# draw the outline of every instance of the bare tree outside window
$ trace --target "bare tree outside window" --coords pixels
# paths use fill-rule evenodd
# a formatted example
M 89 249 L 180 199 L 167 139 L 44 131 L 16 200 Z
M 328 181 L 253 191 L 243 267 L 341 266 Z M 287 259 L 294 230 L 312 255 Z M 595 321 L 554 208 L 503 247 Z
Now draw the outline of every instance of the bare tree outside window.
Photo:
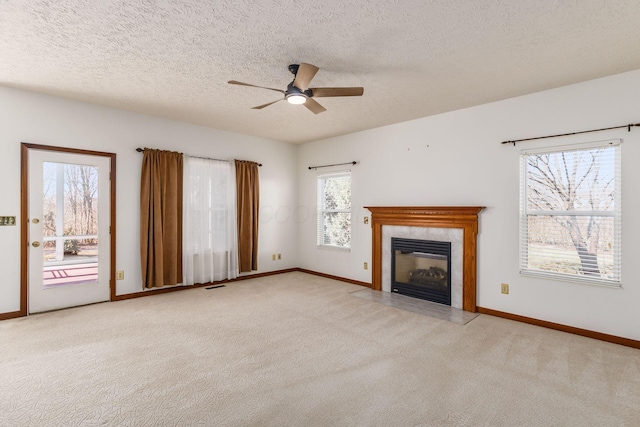
M 599 147 L 527 154 L 523 155 L 523 225 L 524 241 L 522 266 L 524 270 L 548 272 L 611 281 L 619 281 L 619 231 L 619 181 L 618 146 L 605 145 Z

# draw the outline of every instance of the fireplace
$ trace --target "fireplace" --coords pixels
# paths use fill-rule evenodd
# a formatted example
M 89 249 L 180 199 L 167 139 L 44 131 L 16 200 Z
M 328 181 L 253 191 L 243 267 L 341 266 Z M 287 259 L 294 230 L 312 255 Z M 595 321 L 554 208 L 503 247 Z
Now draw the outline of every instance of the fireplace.
M 391 238 L 391 291 L 401 294 L 451 306 L 451 242 L 397 238 Z
M 460 241 L 452 246 L 452 265 L 457 265 L 456 259 L 460 259 L 461 266 L 450 271 L 452 283 L 452 307 L 461 308 L 466 311 L 476 312 L 476 240 L 478 232 L 478 213 L 485 207 L 479 206 L 382 206 L 374 207 L 366 206 L 372 213 L 371 221 L 372 233 L 372 290 L 383 290 L 385 280 L 390 279 L 386 264 L 383 265 L 383 247 L 388 244 L 390 253 L 390 237 L 412 238 L 416 237 L 414 231 L 418 229 L 431 230 L 439 234 L 420 238 L 432 240 Z M 387 239 L 383 239 L 383 228 L 388 229 L 392 228 L 403 229 L 402 235 L 391 236 Z M 441 229 L 459 230 L 460 236 L 459 240 L 455 235 L 448 238 L 439 235 Z

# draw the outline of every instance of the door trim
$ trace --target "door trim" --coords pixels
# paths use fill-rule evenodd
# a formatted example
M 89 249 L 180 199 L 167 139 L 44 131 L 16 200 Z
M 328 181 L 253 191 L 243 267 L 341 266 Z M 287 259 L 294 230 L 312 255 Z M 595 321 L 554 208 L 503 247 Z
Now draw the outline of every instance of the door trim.
M 30 149 L 88 155 L 110 157 L 110 222 L 111 226 L 110 233 L 110 256 L 109 275 L 110 301 L 115 300 L 116 294 L 115 284 L 116 260 L 116 154 L 112 153 L 88 150 L 28 143 L 22 142 L 21 147 L 21 198 L 20 205 L 21 209 L 20 222 L 20 309 L 16 317 L 23 317 L 28 315 L 28 245 L 29 241 L 28 234 L 28 175 L 28 154 Z

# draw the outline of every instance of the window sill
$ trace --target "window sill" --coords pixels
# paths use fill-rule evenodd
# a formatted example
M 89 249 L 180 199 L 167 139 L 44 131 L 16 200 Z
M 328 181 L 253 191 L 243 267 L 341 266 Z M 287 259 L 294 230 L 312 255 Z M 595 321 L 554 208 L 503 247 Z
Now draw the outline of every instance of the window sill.
M 329 245 L 317 245 L 317 249 L 329 250 L 341 252 L 351 252 L 351 248 L 349 247 L 344 247 Z
M 524 270 L 520 270 L 520 275 L 523 276 L 551 280 L 560 281 L 584 285 L 597 286 L 612 289 L 622 289 L 622 283 L 604 279 L 592 279 L 584 277 L 580 277 L 555 273 L 549 273 L 540 271 Z

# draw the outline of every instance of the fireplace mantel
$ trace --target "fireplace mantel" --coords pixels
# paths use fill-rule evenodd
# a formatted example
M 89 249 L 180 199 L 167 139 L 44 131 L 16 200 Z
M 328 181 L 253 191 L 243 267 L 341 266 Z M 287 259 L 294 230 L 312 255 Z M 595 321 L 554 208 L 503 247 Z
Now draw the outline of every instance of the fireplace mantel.
M 372 232 L 372 289 L 377 290 L 382 290 L 382 225 L 443 228 L 459 228 L 463 230 L 463 307 L 465 311 L 476 312 L 476 238 L 478 231 L 478 213 L 485 207 L 473 206 L 413 207 L 397 206 L 386 206 L 382 207 L 364 207 L 372 212 L 371 222 Z

